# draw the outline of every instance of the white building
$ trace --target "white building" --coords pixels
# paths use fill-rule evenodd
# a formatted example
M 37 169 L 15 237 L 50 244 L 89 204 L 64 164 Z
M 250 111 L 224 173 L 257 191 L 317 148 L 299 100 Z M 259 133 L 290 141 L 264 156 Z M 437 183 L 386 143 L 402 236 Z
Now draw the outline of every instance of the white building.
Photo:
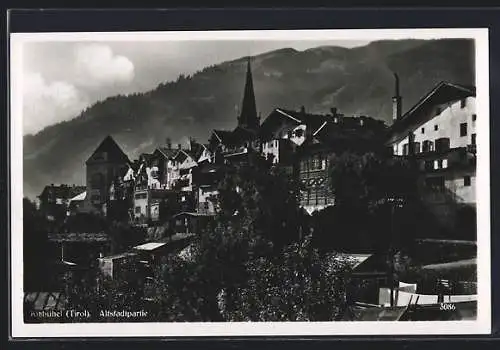
M 399 84 L 396 76 L 396 92 L 393 101 L 393 123 L 387 143 L 395 156 L 411 156 L 415 161 L 421 174 L 419 184 L 421 194 L 426 203 L 432 205 L 437 217 L 444 222 L 456 222 L 457 217 L 461 215 L 456 209 L 465 206 L 474 208 L 476 199 L 476 123 L 475 88 L 444 82 L 438 84 L 416 104 L 401 116 L 401 96 L 399 96 Z

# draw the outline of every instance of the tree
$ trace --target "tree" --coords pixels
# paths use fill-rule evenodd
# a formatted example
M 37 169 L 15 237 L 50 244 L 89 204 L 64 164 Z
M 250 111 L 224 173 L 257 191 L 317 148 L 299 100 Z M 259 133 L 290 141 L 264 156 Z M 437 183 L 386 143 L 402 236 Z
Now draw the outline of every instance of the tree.
M 48 280 L 47 271 L 49 271 L 47 263 L 46 255 L 48 240 L 48 223 L 46 219 L 36 207 L 36 204 L 27 198 L 23 198 L 23 255 L 24 277 L 24 289 L 27 291 L 39 291 L 44 289 L 46 280 Z
M 246 266 L 249 277 L 248 282 L 232 292 L 224 289 L 219 297 L 222 313 L 226 321 L 330 321 L 339 319 L 342 315 L 346 306 L 346 285 L 350 264 L 346 261 L 334 254 L 324 255 L 312 247 L 310 235 L 304 242 L 292 244 L 284 248 L 282 255 L 276 258 L 262 257 L 248 261 Z
M 102 273 L 96 264 L 89 269 L 84 271 L 77 271 L 67 275 L 65 282 L 66 287 L 65 292 L 68 304 L 66 309 L 85 310 L 90 312 L 92 318 L 86 319 L 87 322 L 98 321 L 114 322 L 119 321 L 131 321 L 125 318 L 107 317 L 101 314 L 101 311 L 131 311 L 146 310 L 147 308 L 144 297 L 144 285 L 145 281 L 137 261 L 131 260 L 124 262 L 117 274 L 112 278 Z M 150 319 L 155 319 L 157 315 L 153 313 L 149 313 Z
M 146 233 L 144 229 L 140 227 L 135 227 L 130 225 L 130 224 L 118 221 L 112 221 L 109 225 L 107 231 L 111 239 L 111 250 L 112 254 L 122 252 L 144 241 L 146 237 Z
M 406 238 L 411 237 L 412 223 L 415 219 L 410 216 L 418 202 L 417 187 L 417 172 L 410 161 L 397 157 L 387 157 L 374 153 L 357 154 L 346 152 L 337 157 L 332 157 L 330 164 L 331 185 L 335 196 L 335 207 L 329 210 L 328 214 L 317 215 L 322 225 L 317 225 L 321 231 L 321 227 L 328 227 L 328 232 L 318 232 L 322 237 L 323 241 L 343 241 L 349 244 L 359 242 L 358 247 L 364 248 L 375 247 L 385 247 L 399 236 L 392 233 L 406 231 Z M 336 237 L 328 237 L 333 231 Z

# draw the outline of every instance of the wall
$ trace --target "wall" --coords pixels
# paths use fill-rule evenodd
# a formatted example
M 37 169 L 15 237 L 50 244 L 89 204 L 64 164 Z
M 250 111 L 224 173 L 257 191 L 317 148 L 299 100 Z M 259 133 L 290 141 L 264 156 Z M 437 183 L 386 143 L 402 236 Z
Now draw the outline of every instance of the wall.
M 419 142 L 421 149 L 423 141 L 428 140 L 435 142 L 436 139 L 445 137 L 450 139 L 450 148 L 465 147 L 471 143 L 471 135 L 476 133 L 476 123 L 472 117 L 476 112 L 475 103 L 475 97 L 469 97 L 465 99 L 466 103 L 463 109 L 461 106 L 461 101 L 459 100 L 435 107 L 431 113 L 435 113 L 438 108 L 442 109 L 440 113 L 421 125 L 416 126 L 407 131 L 413 132 L 415 136 L 415 142 Z M 408 143 L 408 137 L 407 132 L 404 137 L 393 145 L 394 149 L 394 154 L 399 155 L 403 155 L 403 145 Z M 460 136 L 460 123 L 467 123 L 467 136 Z M 437 124 L 438 130 L 434 129 Z M 422 134 L 422 127 L 424 131 Z
M 136 219 L 140 219 L 141 217 L 146 219 L 150 217 L 149 208 L 150 210 L 149 203 L 149 191 L 147 190 L 139 190 L 134 192 L 134 218 Z
M 85 200 L 87 204 L 99 210 L 103 205 L 109 201 L 109 191 L 112 181 L 120 175 L 120 171 L 124 164 L 110 163 L 92 163 L 87 165 L 86 174 L 87 196 Z M 94 176 L 101 176 L 101 182 L 97 185 L 92 182 Z
M 321 152 L 314 152 L 303 157 L 299 162 L 300 180 L 305 189 L 301 193 L 300 204 L 304 209 L 310 213 L 316 210 L 320 210 L 334 204 L 334 196 L 329 186 L 328 165 L 328 160 L 327 153 Z
M 210 197 L 218 195 L 218 191 L 215 189 L 211 187 L 202 187 L 198 189 L 198 209 L 200 212 L 215 213 L 215 204 L 211 199 L 210 201 Z

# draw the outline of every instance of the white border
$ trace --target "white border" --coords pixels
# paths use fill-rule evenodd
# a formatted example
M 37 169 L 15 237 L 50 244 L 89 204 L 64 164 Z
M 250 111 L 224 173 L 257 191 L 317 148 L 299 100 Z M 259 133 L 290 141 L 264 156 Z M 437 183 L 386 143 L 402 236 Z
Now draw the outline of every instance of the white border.
M 488 28 L 462 28 L 458 29 L 408 29 L 338 30 L 242 31 L 144 32 L 96 33 L 61 33 L 11 34 L 11 135 L 11 256 L 12 338 L 34 337 L 38 338 L 55 337 L 128 337 L 141 336 L 145 337 L 186 336 L 259 336 L 368 335 L 431 335 L 454 334 L 489 334 L 491 330 L 490 230 L 489 109 L 489 73 Z M 196 323 L 146 323 L 48 324 L 23 324 L 23 267 L 22 206 L 23 186 L 22 181 L 23 167 L 22 106 L 23 44 L 27 42 L 45 41 L 177 41 L 198 40 L 202 41 L 219 40 L 260 40 L 264 41 L 281 40 L 365 40 L 410 39 L 469 38 L 476 42 L 476 85 L 477 93 L 476 106 L 479 117 L 477 121 L 478 139 L 477 177 L 478 263 L 478 312 L 476 321 L 375 322 L 338 322 Z

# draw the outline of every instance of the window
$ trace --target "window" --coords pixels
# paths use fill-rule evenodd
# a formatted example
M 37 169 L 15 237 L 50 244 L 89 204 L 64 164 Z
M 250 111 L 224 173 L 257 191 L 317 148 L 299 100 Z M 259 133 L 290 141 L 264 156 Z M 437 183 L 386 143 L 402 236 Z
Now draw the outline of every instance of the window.
M 447 159 L 443 159 L 442 162 L 441 166 L 444 170 L 445 169 L 449 166 L 448 165 Z
M 432 141 L 428 140 L 427 140 L 422 143 L 422 152 L 432 152 L 434 149 L 434 143 Z
M 424 165 L 424 169 L 428 171 L 432 170 L 433 168 L 433 161 L 425 161 Z
M 403 155 L 408 155 L 409 151 L 409 144 L 404 144 L 403 147 Z
M 474 133 L 475 134 L 471 134 L 471 143 L 472 145 L 476 145 L 476 134 Z
M 472 115 L 472 120 L 473 122 L 476 121 L 477 115 L 475 114 Z
M 471 186 L 471 177 L 469 176 L 464 176 L 464 186 L 469 187 L 467 186 Z
M 135 207 L 135 213 L 137 214 L 141 213 L 141 207 L 139 206 L 137 207 Z
M 414 153 L 420 153 L 420 143 L 418 142 L 414 142 L 413 144 L 414 150 L 413 149 Z
M 434 131 L 438 131 L 438 129 L 439 129 L 437 124 L 435 125 L 434 126 Z
M 460 136 L 462 137 L 467 136 L 467 123 L 461 123 L 460 126 Z
M 421 134 L 424 134 L 425 133 L 425 129 L 423 126 L 421 129 Z
M 435 150 L 438 152 L 445 152 L 449 150 L 450 144 L 450 139 L 448 138 L 440 138 L 435 141 Z
M 464 98 L 465 99 L 461 99 L 460 104 L 460 108 L 465 108 L 466 104 L 466 99 Z
M 303 136 L 303 130 L 301 129 L 299 129 L 295 131 L 295 136 L 299 138 Z

